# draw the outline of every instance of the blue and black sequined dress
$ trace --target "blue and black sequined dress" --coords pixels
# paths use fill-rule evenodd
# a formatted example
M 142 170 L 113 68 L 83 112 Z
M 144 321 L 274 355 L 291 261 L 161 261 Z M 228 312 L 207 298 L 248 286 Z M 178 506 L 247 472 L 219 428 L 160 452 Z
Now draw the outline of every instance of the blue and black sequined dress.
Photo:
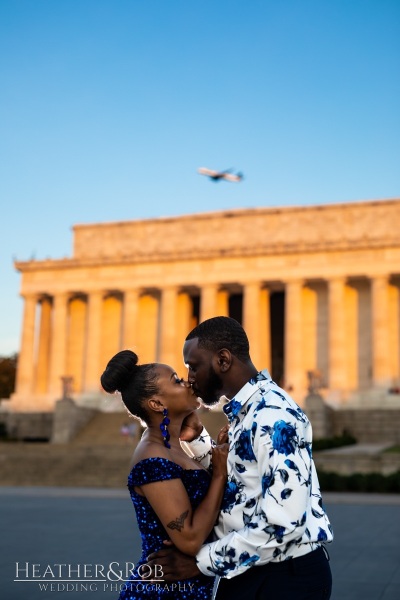
M 197 507 L 207 493 L 210 482 L 210 474 L 203 469 L 187 470 L 167 459 L 155 457 L 142 460 L 134 466 L 128 478 L 128 487 L 135 510 L 142 541 L 142 554 L 140 560 L 136 563 L 136 569 L 130 579 L 122 587 L 119 600 L 177 600 L 211 600 L 214 578 L 202 575 L 194 578 L 172 582 L 147 582 L 144 578 L 141 582 L 137 570 L 140 565 L 146 563 L 147 556 L 163 547 L 163 540 L 169 539 L 169 536 L 146 498 L 136 493 L 134 487 L 153 482 L 180 478 L 187 491 L 193 510 Z

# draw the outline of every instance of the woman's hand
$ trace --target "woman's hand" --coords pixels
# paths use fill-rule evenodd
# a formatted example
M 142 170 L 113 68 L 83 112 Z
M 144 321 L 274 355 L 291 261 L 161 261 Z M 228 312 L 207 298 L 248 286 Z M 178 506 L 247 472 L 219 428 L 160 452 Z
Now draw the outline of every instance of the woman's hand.
M 217 439 L 217 443 L 218 445 L 228 443 L 228 438 L 229 424 L 227 424 L 223 427 L 222 427 L 218 435 Z
M 229 447 L 228 443 L 223 443 L 212 448 L 212 469 L 213 477 L 223 477 L 225 480 L 227 477 L 227 459 Z

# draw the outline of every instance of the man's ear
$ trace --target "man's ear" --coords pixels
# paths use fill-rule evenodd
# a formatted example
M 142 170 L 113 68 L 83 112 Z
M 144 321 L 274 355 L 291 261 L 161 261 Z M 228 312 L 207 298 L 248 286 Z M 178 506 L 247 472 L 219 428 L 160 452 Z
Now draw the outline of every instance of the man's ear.
M 231 353 L 228 349 L 224 348 L 217 352 L 217 358 L 218 370 L 222 373 L 226 373 L 230 368 L 232 364 L 232 360 L 233 358 Z
M 148 400 L 148 406 L 151 411 L 158 412 L 162 412 L 164 407 L 160 401 L 155 397 L 154 397 Z

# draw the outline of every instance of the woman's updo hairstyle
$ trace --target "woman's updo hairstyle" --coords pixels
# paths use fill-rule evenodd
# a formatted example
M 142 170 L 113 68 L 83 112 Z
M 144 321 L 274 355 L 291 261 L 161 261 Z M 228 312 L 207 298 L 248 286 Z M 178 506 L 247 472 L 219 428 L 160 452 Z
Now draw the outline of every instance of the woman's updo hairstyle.
M 111 394 L 117 391 L 121 393 L 122 399 L 129 412 L 146 423 L 148 422 L 148 414 L 144 407 L 144 402 L 158 393 L 158 388 L 154 369 L 155 365 L 151 364 L 138 365 L 138 357 L 132 350 L 123 350 L 115 355 L 108 363 L 100 379 L 102 387 L 105 391 Z

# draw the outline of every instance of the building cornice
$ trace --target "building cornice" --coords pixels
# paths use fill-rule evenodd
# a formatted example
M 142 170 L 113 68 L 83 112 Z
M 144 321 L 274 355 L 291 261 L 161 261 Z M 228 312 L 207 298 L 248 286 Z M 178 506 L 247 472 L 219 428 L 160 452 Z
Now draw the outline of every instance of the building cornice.
M 285 254 L 367 250 L 400 247 L 400 199 L 297 207 L 239 209 L 227 211 L 132 221 L 79 225 L 74 225 L 74 254 L 72 258 L 32 261 L 15 261 L 15 267 L 20 271 L 28 271 L 113 265 L 214 259 Z

